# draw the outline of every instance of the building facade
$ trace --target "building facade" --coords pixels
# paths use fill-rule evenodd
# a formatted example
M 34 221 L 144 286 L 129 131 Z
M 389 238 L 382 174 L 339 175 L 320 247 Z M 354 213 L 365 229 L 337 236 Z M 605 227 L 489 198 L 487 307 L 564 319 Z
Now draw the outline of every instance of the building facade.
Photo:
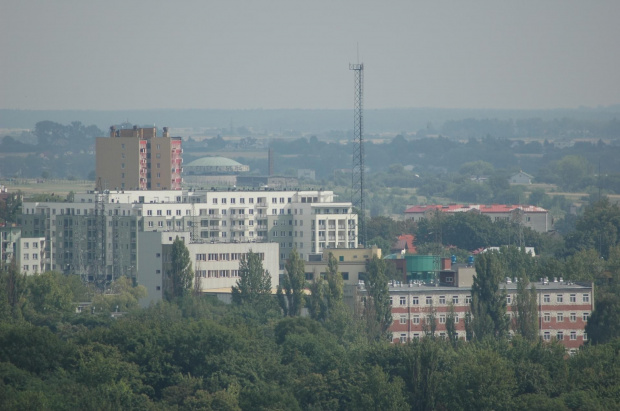
M 22 209 L 22 237 L 43 237 L 47 240 L 44 260 L 46 270 L 59 270 L 69 274 L 87 275 L 89 280 L 104 277 L 109 280 L 120 275 L 136 276 L 138 266 L 139 232 L 190 232 L 189 243 L 253 243 L 274 242 L 279 244 L 279 272 L 283 271 L 285 262 L 290 252 L 295 248 L 305 260 L 312 254 L 322 253 L 325 248 L 357 248 L 357 217 L 350 202 L 337 202 L 332 191 L 284 191 L 266 190 L 244 191 L 111 191 L 76 193 L 73 202 L 24 202 Z
M 271 284 L 274 291 L 278 284 L 278 273 L 279 263 L 278 259 L 279 245 L 275 243 L 190 243 L 191 232 L 142 232 L 138 234 L 139 241 L 137 282 L 146 287 L 148 294 L 141 302 L 142 306 L 147 306 L 162 299 L 166 290 L 169 285 L 166 274 L 170 267 L 172 244 L 177 237 L 185 242 L 189 252 L 191 267 L 194 273 L 194 290 L 201 293 L 218 293 L 230 295 L 231 287 L 236 284 L 239 277 L 239 266 L 242 259 L 250 252 L 256 253 L 261 257 L 263 268 L 271 274 Z
M 517 222 L 538 232 L 546 232 L 551 229 L 552 223 L 546 209 L 540 207 L 528 205 L 505 205 L 499 204 L 485 205 L 475 204 L 469 205 L 455 204 L 449 205 L 422 205 L 412 206 L 406 209 L 405 214 L 405 218 L 417 221 L 428 218 L 432 218 L 436 212 L 450 213 L 467 212 L 474 212 L 489 216 L 493 222 L 503 220 Z
M 471 286 L 475 272 L 473 268 L 462 266 L 450 271 L 443 271 L 439 285 L 419 283 L 393 283 L 389 288 L 392 307 L 393 322 L 390 328 L 393 342 L 405 342 L 426 336 L 434 331 L 435 337 L 447 337 L 446 324 L 453 310 L 455 328 L 458 338 L 466 338 L 465 317 L 470 310 L 471 298 Z M 594 306 L 593 286 L 559 281 L 542 281 L 534 284 L 538 297 L 539 336 L 546 342 L 557 340 L 569 350 L 575 350 L 587 341 L 585 326 Z M 517 292 L 517 284 L 508 280 L 503 286 L 507 294 L 507 313 L 513 324 L 515 320 L 515 299 Z M 360 285 L 362 296 L 366 291 Z M 455 285 L 447 286 L 450 282 Z
M 157 128 L 139 128 L 135 126 L 131 129 L 117 129 L 112 125 L 109 137 L 97 137 L 96 142 L 96 174 L 98 190 L 180 190 L 182 181 L 182 142 L 180 137 L 170 137 L 168 128 L 164 127 L 163 136 L 157 137 Z

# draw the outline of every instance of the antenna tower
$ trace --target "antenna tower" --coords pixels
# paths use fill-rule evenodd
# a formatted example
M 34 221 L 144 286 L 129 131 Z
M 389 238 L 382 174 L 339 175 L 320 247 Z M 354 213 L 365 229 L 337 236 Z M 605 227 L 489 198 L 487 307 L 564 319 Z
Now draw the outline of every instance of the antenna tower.
M 353 148 L 352 181 L 352 194 L 351 201 L 354 207 L 358 208 L 358 220 L 359 228 L 358 230 L 359 244 L 365 245 L 366 241 L 366 226 L 365 219 L 366 215 L 365 208 L 364 185 L 364 154 L 363 131 L 363 64 L 349 64 L 349 69 L 354 71 L 355 78 L 354 119 Z

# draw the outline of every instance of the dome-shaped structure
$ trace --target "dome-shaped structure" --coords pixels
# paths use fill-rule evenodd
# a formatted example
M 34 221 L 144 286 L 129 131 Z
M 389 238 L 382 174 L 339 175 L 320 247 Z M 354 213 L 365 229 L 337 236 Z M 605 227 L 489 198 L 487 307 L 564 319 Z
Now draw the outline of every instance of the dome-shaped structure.
M 183 170 L 186 175 L 213 175 L 232 174 L 236 174 L 249 171 L 249 166 L 241 164 L 234 160 L 218 156 L 208 156 L 193 161 L 185 165 Z

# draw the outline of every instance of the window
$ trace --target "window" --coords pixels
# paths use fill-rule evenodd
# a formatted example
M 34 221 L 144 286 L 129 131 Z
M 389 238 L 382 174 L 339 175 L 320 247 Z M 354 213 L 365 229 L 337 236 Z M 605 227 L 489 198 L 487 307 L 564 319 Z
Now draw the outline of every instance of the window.
M 582 316 L 583 321 L 586 322 L 587 322 L 589 317 L 589 313 L 588 312 L 584 312 Z
M 459 302 L 459 297 L 457 296 L 453 296 L 452 299 L 452 303 L 454 304 L 458 304 Z
M 544 318 L 544 322 L 550 322 L 550 317 L 551 319 L 550 313 L 544 313 L 543 318 Z
M 427 305 L 431 305 L 432 303 L 432 297 L 428 296 L 426 298 L 426 303 Z
M 412 299 L 412 305 L 419 305 L 419 297 L 417 296 L 413 296 Z
M 577 335 L 576 331 L 571 331 L 570 336 L 570 340 L 575 340 L 577 339 Z
M 564 318 L 563 313 L 557 313 L 556 316 L 556 322 L 563 322 L 564 320 Z
M 157 216 L 162 216 L 162 210 L 157 210 Z
M 441 324 L 445 324 L 446 322 L 446 315 L 443 314 L 439 316 L 439 323 Z
M 400 305 L 406 305 L 406 298 L 405 296 L 401 296 L 400 299 Z
M 509 293 L 506 298 L 507 304 L 510 305 L 511 303 L 511 296 Z
M 439 304 L 444 305 L 445 305 L 446 301 L 446 300 L 445 296 L 440 296 L 439 299 Z
M 556 336 L 558 341 L 562 341 L 564 338 L 563 331 L 558 331 Z
M 471 304 L 472 299 L 471 296 L 466 296 L 465 299 L 465 303 L 467 304 Z
M 588 302 L 590 301 L 589 294 L 583 294 L 582 297 L 582 302 L 586 303 L 590 303 Z
M 393 298 L 391 295 L 389 301 L 390 306 L 394 305 L 393 304 Z
M 588 339 L 587 333 L 584 332 L 583 335 L 583 341 L 587 341 Z
M 576 313 L 570 313 L 570 317 L 569 318 L 571 322 L 576 322 Z
M 543 298 L 543 302 L 546 303 L 550 303 L 550 295 L 544 295 Z
M 399 319 L 399 323 L 402 324 L 406 324 L 407 320 L 406 316 L 405 315 L 401 315 Z
M 557 294 L 556 297 L 556 302 L 558 303 L 562 303 L 563 301 L 563 294 Z
M 420 319 L 419 315 L 414 315 L 412 320 L 413 324 L 418 324 L 420 323 Z
M 455 313 L 454 318 L 454 323 L 459 323 L 459 317 L 457 313 Z
M 399 339 L 400 343 L 406 343 L 407 339 L 406 338 L 406 334 L 400 334 L 400 338 Z
M 550 341 L 550 332 L 544 332 L 543 339 L 546 341 Z
M 576 303 L 576 294 L 570 294 L 569 301 L 572 303 Z

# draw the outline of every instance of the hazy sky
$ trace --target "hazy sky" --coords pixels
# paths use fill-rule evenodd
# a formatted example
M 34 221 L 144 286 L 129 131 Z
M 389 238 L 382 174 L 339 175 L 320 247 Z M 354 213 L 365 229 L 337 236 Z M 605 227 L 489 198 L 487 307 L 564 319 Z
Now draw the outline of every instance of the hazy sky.
M 553 108 L 620 104 L 619 0 L 418 1 L 312 0 L 196 0 L 0 0 L 0 108 L 39 109 L 255 108 L 353 108 L 353 77 L 347 65 L 357 61 L 357 44 L 365 69 L 365 108 L 424 107 L 479 108 Z

